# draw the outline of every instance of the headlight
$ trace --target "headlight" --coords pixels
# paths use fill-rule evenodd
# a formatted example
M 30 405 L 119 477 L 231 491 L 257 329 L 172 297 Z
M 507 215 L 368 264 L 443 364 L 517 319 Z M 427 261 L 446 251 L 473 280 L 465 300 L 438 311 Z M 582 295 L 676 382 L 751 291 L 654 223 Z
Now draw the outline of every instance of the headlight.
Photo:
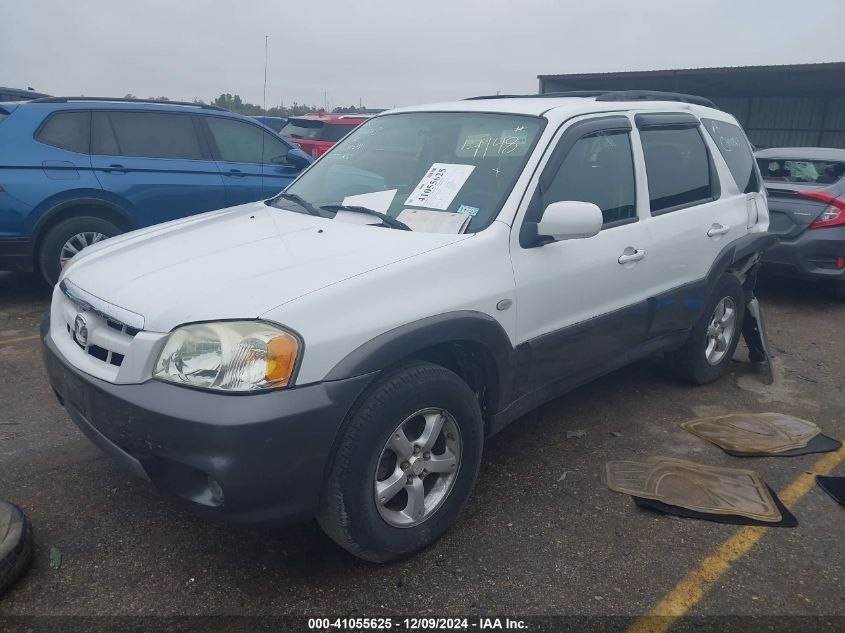
M 298 338 L 274 325 L 258 321 L 233 321 L 228 322 L 205 323 L 182 326 L 171 333 L 160 355 L 153 373 L 154 378 L 180 384 L 222 391 L 240 392 L 278 388 L 288 385 L 293 373 L 299 349 Z

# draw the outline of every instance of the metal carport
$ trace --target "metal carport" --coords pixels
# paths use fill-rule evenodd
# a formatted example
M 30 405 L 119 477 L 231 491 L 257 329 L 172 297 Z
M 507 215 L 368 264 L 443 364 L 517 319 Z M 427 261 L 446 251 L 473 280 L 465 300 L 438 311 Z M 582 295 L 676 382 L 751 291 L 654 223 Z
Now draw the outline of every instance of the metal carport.
M 845 148 L 845 62 L 809 64 L 707 68 L 574 74 L 538 75 L 540 93 L 574 90 L 662 90 L 699 95 L 709 98 L 736 117 L 746 130 L 752 142 L 759 147 L 788 146 L 817 146 Z

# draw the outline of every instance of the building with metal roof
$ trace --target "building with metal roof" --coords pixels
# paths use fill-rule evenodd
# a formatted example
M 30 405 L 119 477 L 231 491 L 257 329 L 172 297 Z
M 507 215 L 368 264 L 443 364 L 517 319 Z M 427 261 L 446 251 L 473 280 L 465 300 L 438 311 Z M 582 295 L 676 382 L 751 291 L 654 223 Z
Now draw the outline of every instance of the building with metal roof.
M 734 115 L 743 126 L 752 142 L 759 147 L 788 146 L 809 146 L 845 148 L 845 62 L 765 66 L 756 66 L 545 75 L 538 75 L 540 93 L 546 93 L 576 90 L 646 90 L 669 91 L 698 95 L 711 99 L 722 109 Z

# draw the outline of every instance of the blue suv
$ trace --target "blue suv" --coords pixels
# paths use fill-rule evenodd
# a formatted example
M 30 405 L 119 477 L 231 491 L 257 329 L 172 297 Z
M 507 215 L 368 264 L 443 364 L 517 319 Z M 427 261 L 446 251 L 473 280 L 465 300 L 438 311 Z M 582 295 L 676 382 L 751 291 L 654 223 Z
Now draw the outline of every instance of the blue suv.
M 50 97 L 19 103 L 0 103 L 0 270 L 39 271 L 49 283 L 55 283 L 65 262 L 85 246 L 120 233 L 194 214 L 268 198 L 285 188 L 312 159 L 304 152 L 254 120 L 215 107 L 200 104 L 119 99 Z

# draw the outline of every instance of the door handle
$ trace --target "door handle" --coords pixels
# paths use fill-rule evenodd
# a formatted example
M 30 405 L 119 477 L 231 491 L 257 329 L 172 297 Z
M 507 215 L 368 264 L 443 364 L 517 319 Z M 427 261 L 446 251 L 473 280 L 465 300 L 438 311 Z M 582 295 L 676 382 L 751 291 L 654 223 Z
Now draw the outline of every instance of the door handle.
M 719 223 L 714 223 L 707 232 L 707 237 L 714 237 L 723 235 L 727 234 L 730 230 L 730 226 L 725 226 Z
M 231 177 L 243 177 L 244 175 L 242 171 L 237 169 L 230 169 L 229 171 L 224 174 Z
M 126 173 L 128 170 L 121 164 L 111 164 L 107 167 L 102 167 L 102 171 L 109 173 L 115 172 L 118 173 Z
M 623 253 L 618 259 L 618 263 L 622 265 L 637 262 L 641 260 L 645 257 L 645 250 L 639 249 L 635 249 L 632 247 L 627 247 Z

